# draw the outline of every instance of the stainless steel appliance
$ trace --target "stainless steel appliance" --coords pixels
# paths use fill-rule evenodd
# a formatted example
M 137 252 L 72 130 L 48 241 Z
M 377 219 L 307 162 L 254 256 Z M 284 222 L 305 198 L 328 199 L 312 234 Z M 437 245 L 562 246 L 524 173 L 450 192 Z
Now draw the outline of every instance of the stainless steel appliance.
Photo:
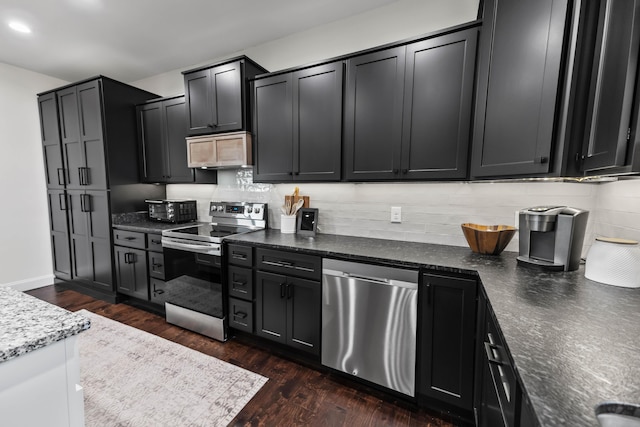
M 579 266 L 588 217 L 588 211 L 564 206 L 539 206 L 524 209 L 519 212 L 519 255 L 517 259 L 519 264 L 539 266 L 546 269 L 570 271 L 576 270 Z
M 268 205 L 260 203 L 232 202 L 211 202 L 209 211 L 212 218 L 212 223 L 200 223 L 176 229 L 162 231 L 162 245 L 164 249 L 165 276 L 166 282 L 155 286 L 152 299 L 165 305 L 166 321 L 224 342 L 227 334 L 227 288 L 222 286 L 221 259 L 223 252 L 223 240 L 234 235 L 265 229 L 267 227 Z
M 322 334 L 321 361 L 324 365 L 410 396 L 415 396 L 416 340 L 418 271 L 409 270 L 329 259 L 323 259 L 322 309 Z
M 148 213 L 149 219 L 162 222 L 179 223 L 197 220 L 197 204 L 195 200 L 164 200 L 145 200 L 148 207 Z

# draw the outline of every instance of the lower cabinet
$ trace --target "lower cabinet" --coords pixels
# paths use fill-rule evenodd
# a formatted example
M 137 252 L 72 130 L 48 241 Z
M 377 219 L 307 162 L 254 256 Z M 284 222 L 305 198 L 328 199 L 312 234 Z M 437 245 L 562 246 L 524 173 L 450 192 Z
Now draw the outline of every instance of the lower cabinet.
M 117 292 L 136 298 L 164 306 L 164 283 L 165 275 L 164 258 L 160 234 L 146 233 L 115 229 L 113 233 L 116 280 L 116 288 Z
M 259 271 L 256 274 L 256 334 L 264 337 L 316 355 L 320 355 L 320 320 L 321 286 L 319 282 Z
M 115 263 L 117 282 L 117 291 L 124 294 L 146 300 L 149 300 L 149 288 L 147 280 L 147 267 L 146 252 L 143 250 L 118 246 L 114 246 Z
M 473 408 L 474 364 L 474 355 L 476 328 L 476 311 L 477 281 L 473 278 L 446 275 L 440 272 L 428 271 L 422 275 L 419 294 L 419 303 L 421 318 L 419 318 L 418 396 L 434 399 L 461 408 L 470 412 Z

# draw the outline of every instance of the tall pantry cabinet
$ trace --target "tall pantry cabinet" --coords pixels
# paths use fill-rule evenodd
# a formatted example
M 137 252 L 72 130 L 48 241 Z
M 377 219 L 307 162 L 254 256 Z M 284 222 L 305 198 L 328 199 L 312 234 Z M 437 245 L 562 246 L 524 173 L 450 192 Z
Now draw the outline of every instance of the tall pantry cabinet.
M 156 95 L 101 76 L 39 94 L 38 99 L 48 200 L 54 274 L 59 279 L 73 283 L 79 290 L 104 299 L 115 299 L 114 267 L 111 237 L 111 214 L 145 210 L 145 198 L 165 197 L 165 187 L 139 183 L 138 170 L 135 104 L 157 97 L 157 95 Z

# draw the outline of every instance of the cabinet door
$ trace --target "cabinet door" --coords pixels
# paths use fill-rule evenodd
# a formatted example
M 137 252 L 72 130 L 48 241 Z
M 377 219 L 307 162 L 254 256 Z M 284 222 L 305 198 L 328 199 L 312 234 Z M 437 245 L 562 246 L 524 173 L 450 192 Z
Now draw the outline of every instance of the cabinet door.
M 61 145 L 60 133 L 58 121 L 58 114 L 57 101 L 55 93 L 49 93 L 38 97 L 38 104 L 40 120 L 41 136 L 43 147 L 43 153 L 45 168 L 45 173 L 47 188 L 54 189 L 60 189 L 65 187 L 65 177 Z
M 293 170 L 294 180 L 307 181 L 339 181 L 341 176 L 343 73 L 343 63 L 339 62 L 306 69 L 293 73 Z
M 61 140 L 62 146 L 64 167 L 66 175 L 67 188 L 72 189 L 78 189 L 82 188 L 81 183 L 83 168 L 85 164 L 80 133 L 80 128 L 77 97 L 77 88 L 74 86 L 56 92 L 58 102 Z
M 165 150 L 165 144 L 163 140 L 163 109 L 162 102 L 154 102 L 137 107 L 138 117 L 138 124 L 140 135 L 140 146 L 142 153 L 142 163 L 140 172 L 142 181 L 151 183 L 158 182 L 164 182 L 167 172 L 167 162 Z M 184 130 L 184 123 L 182 127 Z
M 465 178 L 467 174 L 467 155 L 469 146 L 476 49 L 477 29 L 472 29 L 408 45 L 407 52 L 405 83 L 401 173 L 403 178 L 428 179 L 446 179 Z
M 83 176 L 81 184 L 84 188 L 92 190 L 104 190 L 108 188 L 106 170 L 105 151 L 103 135 L 103 126 L 101 102 L 101 90 L 99 81 L 93 81 L 77 86 L 78 105 L 80 122 L 80 133 L 82 153 L 84 160 L 84 165 L 86 169 L 82 171 Z
M 600 2 L 599 18 L 596 37 L 596 47 L 591 78 L 586 134 L 582 160 L 582 171 L 590 171 L 627 165 L 627 155 L 631 129 L 631 119 L 633 99 L 635 89 L 640 39 L 640 2 L 631 0 L 604 0 Z
M 306 280 L 295 278 L 289 278 L 286 287 L 287 309 L 287 344 L 298 349 L 317 355 L 320 355 L 320 342 L 321 318 L 320 314 L 321 302 L 321 286 L 320 282 Z
M 554 130 L 561 85 L 561 71 L 568 16 L 568 0 L 523 1 L 519 0 L 486 0 L 479 59 L 478 80 L 471 172 L 472 177 L 543 174 L 550 171 L 551 157 L 554 141 Z
M 400 151 L 402 132 L 402 119 L 405 55 L 405 47 L 399 47 L 357 57 L 347 61 L 347 81 L 344 122 L 345 128 L 345 171 L 347 180 L 367 180 L 398 179 L 400 168 Z
M 286 291 L 287 279 L 285 276 L 263 272 L 256 272 L 256 316 L 255 323 L 257 335 L 285 344 L 287 331 L 287 304 Z
M 420 356 L 420 373 L 418 389 L 421 394 L 470 410 L 473 406 L 473 379 L 476 306 L 477 285 L 475 280 L 434 274 L 424 274 L 420 291 L 422 308 Z
M 164 121 L 164 127 L 163 131 L 166 137 L 168 171 L 166 179 L 166 183 L 186 183 L 194 181 L 194 171 L 188 167 L 187 162 L 186 133 L 185 129 L 186 111 L 186 105 L 183 97 L 162 102 Z
M 244 88 L 242 84 L 242 65 L 240 61 L 235 62 L 211 68 L 212 102 L 211 110 L 212 112 L 212 124 L 214 132 L 226 132 L 240 130 L 243 128 L 243 102 Z
M 69 224 L 73 273 L 74 278 L 82 281 L 98 289 L 105 291 L 113 291 L 113 281 L 111 247 L 111 234 L 108 193 L 107 191 L 93 191 L 69 190 Z
M 206 69 L 184 75 L 185 96 L 187 108 L 186 115 L 186 130 L 189 135 L 195 135 L 211 133 L 214 132 L 211 107 L 213 99 L 210 73 L 210 69 Z
M 114 246 L 115 266 L 116 273 L 117 291 L 140 299 L 149 300 L 149 287 L 147 283 L 147 267 L 145 251 L 136 249 L 118 246 Z
M 71 260 L 67 219 L 68 201 L 67 196 L 64 190 L 47 190 L 48 200 L 50 227 L 52 247 L 52 255 L 54 275 L 61 279 L 72 280 L 71 269 Z
M 291 181 L 293 172 L 292 157 L 293 143 L 292 77 L 290 73 L 261 79 L 254 82 L 254 150 L 255 154 L 254 181 L 259 182 L 274 182 Z

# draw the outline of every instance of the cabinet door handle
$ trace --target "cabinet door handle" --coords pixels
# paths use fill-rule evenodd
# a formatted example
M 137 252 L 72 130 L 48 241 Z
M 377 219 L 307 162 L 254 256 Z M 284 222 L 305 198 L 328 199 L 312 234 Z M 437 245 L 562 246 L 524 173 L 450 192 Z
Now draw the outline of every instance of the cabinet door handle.
M 64 193 L 60 193 L 59 196 L 59 200 L 60 210 L 65 211 L 67 210 L 67 201 L 66 196 Z
M 393 174 L 398 174 L 399 173 L 399 169 L 393 169 Z
M 64 169 L 62 168 L 58 168 L 57 170 L 58 180 L 58 184 L 61 185 L 65 185 L 65 176 Z
M 87 194 L 82 194 L 80 197 L 81 208 L 81 212 L 90 212 L 92 211 L 91 202 L 91 195 Z
M 402 169 L 402 174 L 407 174 L 408 173 L 408 169 Z
M 219 126 L 215 123 L 210 123 L 212 124 L 207 124 L 207 127 L 211 128 L 215 128 Z
M 432 288 L 431 283 L 427 282 L 426 285 L 426 300 L 428 305 L 432 304 L 431 303 L 431 298 Z
M 152 263 L 152 267 L 155 268 L 160 268 L 164 265 L 163 264 L 159 263 L 156 263 L 154 260 Z
M 79 175 L 80 185 L 86 186 L 89 185 L 89 168 L 85 167 L 80 167 L 79 169 L 78 167 Z
M 499 346 L 492 344 L 489 342 L 484 342 L 485 350 L 487 357 L 489 363 L 501 366 L 503 363 L 500 359 L 494 356 L 493 350 L 499 351 Z
M 237 317 L 241 319 L 245 319 L 247 317 L 247 313 L 246 312 L 238 311 L 234 311 L 234 317 Z
M 286 296 L 286 283 L 281 283 L 280 286 L 280 297 L 283 298 Z
M 535 158 L 535 163 L 545 164 L 548 163 L 549 159 L 548 157 L 542 156 L 540 157 Z
M 160 295 L 164 293 L 165 291 L 162 289 L 156 289 L 156 285 L 154 282 L 153 287 L 153 291 L 154 295 Z
M 129 253 L 125 253 L 125 263 L 130 264 L 135 263 L 136 261 L 136 254 L 131 252 L 127 252 Z
M 293 298 L 294 294 L 294 289 L 293 285 L 289 284 L 287 284 L 286 287 L 287 295 L 287 299 L 289 299 Z

